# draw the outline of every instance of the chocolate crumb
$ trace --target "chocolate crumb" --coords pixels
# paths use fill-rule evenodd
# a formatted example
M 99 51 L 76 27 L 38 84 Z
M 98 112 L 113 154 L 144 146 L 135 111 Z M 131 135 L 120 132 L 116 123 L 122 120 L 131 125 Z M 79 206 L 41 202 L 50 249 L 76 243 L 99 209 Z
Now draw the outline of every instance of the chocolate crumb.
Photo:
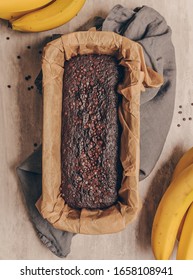
M 29 75 L 25 77 L 26 82 L 27 81 L 31 79 L 31 76 Z

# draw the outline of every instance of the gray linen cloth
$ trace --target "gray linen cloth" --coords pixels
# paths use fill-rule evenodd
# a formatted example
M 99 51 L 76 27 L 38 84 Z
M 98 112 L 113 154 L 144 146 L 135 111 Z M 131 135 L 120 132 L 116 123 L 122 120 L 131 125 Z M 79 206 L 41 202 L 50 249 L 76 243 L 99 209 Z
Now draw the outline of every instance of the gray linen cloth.
M 74 234 L 67 232 L 62 231 L 55 228 L 44 219 L 43 218 L 38 211 L 35 205 L 42 192 L 42 147 L 40 146 L 37 150 L 24 161 L 17 169 L 17 173 L 19 178 L 21 182 L 21 188 L 24 195 L 25 200 L 29 215 L 31 221 L 37 234 L 42 242 L 47 248 L 51 250 L 52 253 L 59 257 L 65 257 L 70 253 L 71 240 Z
M 140 180 L 144 179 L 150 174 L 161 154 L 172 120 L 174 108 L 176 84 L 176 72 L 175 51 L 171 39 L 171 29 L 167 24 L 164 18 L 154 9 L 146 6 L 132 10 L 126 8 L 120 5 L 116 5 L 110 12 L 103 23 L 102 28 L 103 31 L 113 31 L 141 44 L 143 48 L 146 64 L 159 73 L 163 75 L 164 79 L 164 83 L 161 88 L 155 89 L 148 89 L 143 93 L 141 94 L 140 119 Z

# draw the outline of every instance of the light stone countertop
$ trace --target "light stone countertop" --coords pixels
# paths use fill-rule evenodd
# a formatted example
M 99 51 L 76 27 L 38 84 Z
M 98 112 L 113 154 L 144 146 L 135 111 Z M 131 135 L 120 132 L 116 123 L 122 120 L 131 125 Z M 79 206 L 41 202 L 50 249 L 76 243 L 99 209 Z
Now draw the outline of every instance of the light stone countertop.
M 27 87 L 31 86 L 41 67 L 41 51 L 45 37 L 55 33 L 68 33 L 75 30 L 93 16 L 105 16 L 115 4 L 121 4 L 130 8 L 146 5 L 154 8 L 163 16 L 172 29 L 172 40 L 175 47 L 177 67 L 177 82 L 175 108 L 171 127 L 161 156 L 150 176 L 140 183 L 139 189 L 143 205 L 142 209 L 136 220 L 129 225 L 124 231 L 115 234 L 94 236 L 76 234 L 72 241 L 71 252 L 66 259 L 88 259 L 141 260 L 154 259 L 150 244 L 151 225 L 156 206 L 164 190 L 169 184 L 174 166 L 184 151 L 193 146 L 193 119 L 193 105 L 193 56 L 193 19 L 192 14 L 193 0 L 161 0 L 148 0 L 144 1 L 136 0 L 105 0 L 87 0 L 85 5 L 78 15 L 68 23 L 54 30 L 33 34 L 16 32 L 8 28 L 6 21 L 0 21 L 0 60 L 1 64 L 0 71 L 0 182 L 1 193 L 0 198 L 0 259 L 58 259 L 41 243 L 34 230 L 28 216 L 23 197 L 20 190 L 20 184 L 14 169 L 35 150 L 34 143 L 41 144 L 42 122 L 42 97 L 37 92 L 35 88 L 29 91 Z M 30 74 L 31 78 L 27 82 L 24 78 Z M 178 109 L 181 104 L 182 109 Z M 177 113 L 181 110 L 182 114 Z

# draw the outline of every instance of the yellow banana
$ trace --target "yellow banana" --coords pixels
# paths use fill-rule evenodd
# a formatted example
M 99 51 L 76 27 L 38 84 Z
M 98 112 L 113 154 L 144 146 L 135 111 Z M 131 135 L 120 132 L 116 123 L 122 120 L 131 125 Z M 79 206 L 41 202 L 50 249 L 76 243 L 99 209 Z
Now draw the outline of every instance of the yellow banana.
M 12 29 L 24 32 L 39 32 L 49 30 L 60 26 L 72 19 L 78 12 L 82 7 L 84 4 L 86 0 L 56 0 L 56 1 L 52 3 L 46 7 L 23 16 L 20 18 L 12 22 Z
M 24 15 L 28 12 L 27 11 L 23 12 L 4 12 L 0 11 L 0 17 L 1 19 L 10 20 L 15 19 Z M 29 12 L 32 10 L 28 11 Z
M 9 20 L 12 21 L 16 19 L 33 11 L 35 11 L 41 8 L 45 7 L 52 2 L 56 1 L 54 0 L 49 0 L 42 2 L 43 5 L 41 6 L 37 5 L 37 8 L 30 9 L 29 7 L 24 9 L 21 11 L 20 12 L 17 8 L 17 5 L 16 7 L 12 7 L 12 8 L 6 11 L 4 11 L 0 10 L 0 18 L 3 19 Z M 18 11 L 15 11 L 16 10 Z
M 193 217 L 193 203 L 192 203 L 186 214 L 183 219 L 182 224 L 179 231 L 180 231 L 178 234 L 178 238 L 179 242 L 177 252 L 177 257 L 175 257 L 179 260 L 193 260 L 193 229 L 192 225 Z M 191 164 L 193 163 L 193 147 L 192 147 L 183 155 L 176 166 L 176 167 L 173 174 L 173 179 L 174 179 L 187 167 Z
M 193 164 L 193 147 L 192 147 L 184 153 L 182 157 L 180 159 L 175 168 L 173 173 L 172 180 L 173 180 L 187 167 L 192 164 Z M 185 220 L 187 213 L 190 210 L 187 210 L 187 211 L 182 219 L 182 220 L 179 227 L 177 237 L 178 242 L 180 239 L 181 234 L 182 230 Z
M 47 4 L 53 0 L 8 0 L 6 1 L 0 1 L 0 11 L 3 15 L 4 12 L 7 13 L 23 12 L 26 11 L 39 8 Z
M 177 255 L 176 259 L 179 260 L 193 260 L 193 228 L 192 224 L 193 218 L 193 205 L 192 203 L 190 207 L 188 210 L 183 226 L 181 233 L 177 251 Z
M 158 206 L 154 219 L 153 223 L 151 240 L 153 252 L 156 259 L 163 260 L 169 259 L 174 247 L 175 242 L 180 223 L 185 213 L 189 207 L 193 200 L 193 164 L 192 164 L 186 168 L 173 180 L 168 188 L 164 194 Z
M 191 148 L 186 152 L 184 154 L 181 158 L 177 164 L 173 173 L 172 179 L 175 179 L 180 173 L 181 172 L 187 167 L 191 164 L 193 163 L 193 147 Z

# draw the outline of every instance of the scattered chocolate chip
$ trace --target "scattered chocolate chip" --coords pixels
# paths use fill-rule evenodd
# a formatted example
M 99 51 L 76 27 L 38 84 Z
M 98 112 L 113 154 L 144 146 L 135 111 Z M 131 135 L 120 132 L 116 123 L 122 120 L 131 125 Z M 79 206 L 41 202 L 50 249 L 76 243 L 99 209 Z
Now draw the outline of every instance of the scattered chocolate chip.
M 192 117 L 189 117 L 189 120 L 192 120 Z
M 183 121 L 186 121 L 186 118 L 183 118 Z
M 35 88 L 33 87 L 35 86 L 31 86 L 31 89 Z
M 27 46 L 28 49 L 31 49 L 31 46 Z
M 28 87 L 28 91 L 32 90 L 31 89 L 31 87 Z
M 29 75 L 25 77 L 26 82 L 27 81 L 31 79 L 31 76 Z
M 182 125 L 178 124 L 177 123 L 177 127 L 180 127 Z
M 179 108 L 182 108 L 182 105 L 179 105 Z
M 21 55 L 20 57 L 18 54 L 17 59 L 21 59 Z
M 11 88 L 11 85 L 7 85 L 8 88 Z
M 182 114 L 182 111 L 178 111 L 178 114 Z
M 191 103 L 191 106 L 193 106 L 193 103 Z
M 34 143 L 34 147 L 37 147 L 37 143 Z
M 10 38 L 11 37 L 6 37 L 6 40 L 9 40 Z

